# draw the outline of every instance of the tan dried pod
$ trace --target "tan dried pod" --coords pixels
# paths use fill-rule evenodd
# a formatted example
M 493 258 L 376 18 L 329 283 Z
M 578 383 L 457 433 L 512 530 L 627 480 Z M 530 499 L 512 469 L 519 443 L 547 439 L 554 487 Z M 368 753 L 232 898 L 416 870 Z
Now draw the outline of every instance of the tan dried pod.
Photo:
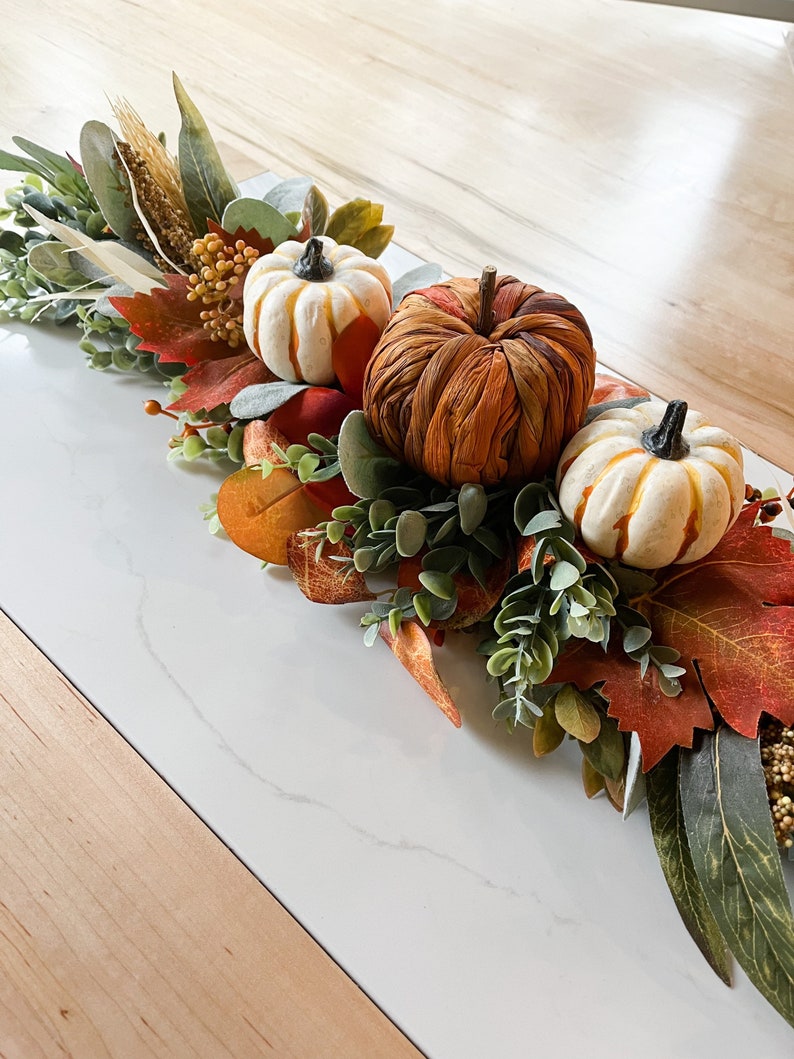
M 456 487 L 466 483 L 515 485 L 541 477 L 554 467 L 562 448 L 582 424 L 594 384 L 595 354 L 588 325 L 579 311 L 562 297 L 508 276 L 496 277 L 495 269 L 487 267 L 481 280 L 456 279 L 407 295 L 390 319 L 367 367 L 364 389 L 364 410 L 371 435 L 405 463 L 443 483 Z

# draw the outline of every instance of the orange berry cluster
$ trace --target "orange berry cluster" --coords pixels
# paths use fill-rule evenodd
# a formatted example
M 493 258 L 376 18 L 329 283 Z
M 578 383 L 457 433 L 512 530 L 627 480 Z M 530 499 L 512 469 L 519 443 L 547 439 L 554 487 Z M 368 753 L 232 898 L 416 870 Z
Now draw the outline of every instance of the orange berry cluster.
M 201 311 L 200 318 L 213 341 L 224 341 L 232 348 L 236 348 L 244 339 L 242 326 L 243 318 L 242 298 L 232 298 L 232 291 L 259 255 L 259 250 L 246 244 L 243 240 L 237 240 L 233 246 L 227 246 L 222 238 L 211 232 L 193 243 L 193 253 L 201 265 L 200 273 L 192 273 L 188 279 L 190 289 L 186 296 L 189 301 L 200 300 L 207 308 Z

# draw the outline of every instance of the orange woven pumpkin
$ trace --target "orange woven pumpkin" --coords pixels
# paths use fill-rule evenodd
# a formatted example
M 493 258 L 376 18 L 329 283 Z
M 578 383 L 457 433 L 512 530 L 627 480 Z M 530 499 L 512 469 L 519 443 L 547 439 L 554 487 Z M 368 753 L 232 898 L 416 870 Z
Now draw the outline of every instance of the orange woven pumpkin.
M 581 426 L 594 385 L 595 357 L 588 325 L 577 309 L 560 296 L 486 269 L 482 280 L 456 279 L 406 296 L 390 320 L 368 364 L 364 387 L 364 410 L 371 435 L 405 463 L 441 482 L 456 487 L 466 483 L 515 485 L 541 477 L 554 466 L 564 445 Z

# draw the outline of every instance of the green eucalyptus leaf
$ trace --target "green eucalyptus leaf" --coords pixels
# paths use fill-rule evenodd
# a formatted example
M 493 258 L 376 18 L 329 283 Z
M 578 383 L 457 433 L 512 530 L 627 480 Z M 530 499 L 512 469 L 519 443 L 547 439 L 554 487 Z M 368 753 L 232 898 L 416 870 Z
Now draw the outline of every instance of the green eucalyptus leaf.
M 406 468 L 371 438 L 367 429 L 364 413 L 358 409 L 349 413 L 341 427 L 338 445 L 339 460 L 343 477 L 348 488 L 354 495 L 362 497 L 374 497 L 383 496 L 385 490 L 398 485 L 406 477 Z
M 456 592 L 455 584 L 453 579 L 449 574 L 434 570 L 422 570 L 418 576 L 419 581 L 432 595 L 444 600 L 451 600 L 455 598 Z
M 580 746 L 585 757 L 596 771 L 614 782 L 618 781 L 622 774 L 626 759 L 623 736 L 620 732 L 616 721 L 610 717 L 602 716 L 600 729 L 596 738 L 588 743 L 580 742 Z
M 44 280 L 68 289 L 86 286 L 86 277 L 80 272 L 70 266 L 69 249 L 65 244 L 52 240 L 44 240 L 32 247 L 28 254 L 28 263 L 35 273 Z
M 403 557 L 410 557 L 418 553 L 425 543 L 427 531 L 427 519 L 420 512 L 412 510 L 406 510 L 399 515 L 395 532 L 395 541 L 398 553 Z
M 467 560 L 468 553 L 465 548 L 454 546 L 447 546 L 430 550 L 423 558 L 422 567 L 426 570 L 434 570 L 449 574 L 457 573 Z
M 325 234 L 329 213 L 329 207 L 326 197 L 313 183 L 307 193 L 302 206 L 302 218 L 303 224 L 309 223 L 310 236 L 318 236 Z
M 518 523 L 518 528 L 523 536 L 531 536 L 547 532 L 550 530 L 559 528 L 561 524 L 561 517 L 557 511 L 553 510 L 545 510 L 537 513 L 526 523 L 522 525 Z
M 680 780 L 681 803 L 694 867 L 711 911 L 731 951 L 760 992 L 790 1024 L 794 1026 L 794 922 L 771 819 L 758 743 L 724 726 L 711 733 L 703 733 L 700 749 L 681 753 Z
M 630 653 L 644 647 L 650 640 L 652 634 L 650 628 L 639 626 L 633 626 L 625 630 L 623 640 L 623 648 L 626 653 Z
M 555 537 L 553 541 L 553 551 L 557 558 L 570 563 L 577 568 L 580 574 L 584 574 L 587 569 L 587 562 L 574 545 L 561 537 Z
M 178 161 L 185 199 L 196 231 L 200 233 L 206 232 L 208 219 L 221 223 L 225 209 L 231 201 L 238 197 L 238 189 L 227 173 L 204 119 L 185 91 L 178 77 L 174 73 L 173 78 L 174 89 L 182 120 L 178 144 Z
M 101 121 L 89 121 L 84 124 L 80 136 L 80 156 L 86 179 L 108 225 L 120 239 L 134 243 L 136 239 L 135 223 L 137 218 L 133 207 L 129 178 L 125 169 L 116 163 L 116 138 L 112 130 Z
M 560 725 L 568 732 L 582 743 L 590 743 L 597 738 L 602 726 L 601 717 L 593 705 L 572 684 L 565 684 L 557 694 L 554 701 L 555 715 Z
M 694 867 L 682 809 L 679 779 L 682 750 L 676 748 L 646 775 L 646 791 L 651 829 L 659 861 L 669 888 L 685 926 L 712 969 L 727 985 L 731 984 L 730 955 L 716 920 L 712 913 Z
M 467 535 L 471 535 L 479 526 L 485 516 L 488 505 L 488 498 L 482 486 L 478 484 L 465 483 L 460 489 L 457 502 L 460 514 L 460 524 L 462 532 Z
M 563 560 L 558 560 L 551 567 L 550 588 L 556 592 L 563 591 L 570 588 L 578 582 L 580 575 L 578 570 L 574 565 Z
M 235 232 L 239 227 L 249 230 L 253 229 L 264 239 L 270 239 L 276 247 L 285 241 L 297 239 L 299 233 L 284 215 L 276 208 L 267 202 L 258 199 L 241 197 L 234 199 L 223 210 L 222 225 L 228 232 Z

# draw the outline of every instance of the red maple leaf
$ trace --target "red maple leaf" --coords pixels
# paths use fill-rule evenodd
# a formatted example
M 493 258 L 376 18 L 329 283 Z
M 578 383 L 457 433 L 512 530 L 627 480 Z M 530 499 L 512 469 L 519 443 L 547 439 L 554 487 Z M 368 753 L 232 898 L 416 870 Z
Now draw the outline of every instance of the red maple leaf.
M 189 388 L 179 399 L 167 407 L 172 411 L 185 411 L 197 413 L 203 410 L 208 411 L 223 403 L 229 403 L 244 387 L 273 381 L 276 377 L 247 347 L 244 353 L 218 360 L 203 362 L 190 368 L 181 379 Z
M 638 732 L 643 751 L 643 767 L 647 771 L 674 745 L 691 746 L 693 727 L 713 727 L 709 700 L 730 727 L 749 738 L 756 737 L 761 712 L 767 712 L 787 725 L 794 723 L 794 558 L 788 541 L 773 536 L 770 526 L 753 526 L 759 504 L 745 507 L 735 525 L 712 552 L 696 563 L 668 567 L 655 573 L 656 588 L 631 602 L 651 623 L 653 643 L 676 648 L 682 655 L 679 664 L 686 668 L 681 695 L 670 699 L 661 693 L 652 666 L 641 681 L 638 665 L 613 646 L 608 654 L 592 644 L 572 644 L 555 667 L 551 680 L 575 682 L 582 689 L 604 680 L 604 695 L 610 699 L 609 714 L 618 719 L 621 730 Z
M 157 354 L 163 362 L 180 363 L 190 366 L 204 361 L 221 359 L 236 354 L 225 342 L 212 341 L 199 315 L 204 307 L 200 299 L 189 301 L 186 296 L 189 288 L 187 275 L 168 274 L 163 277 L 168 287 L 154 287 L 149 294 L 137 293 L 130 297 L 114 297 L 110 299 L 112 306 L 128 321 L 132 333 L 142 339 L 139 349 Z

